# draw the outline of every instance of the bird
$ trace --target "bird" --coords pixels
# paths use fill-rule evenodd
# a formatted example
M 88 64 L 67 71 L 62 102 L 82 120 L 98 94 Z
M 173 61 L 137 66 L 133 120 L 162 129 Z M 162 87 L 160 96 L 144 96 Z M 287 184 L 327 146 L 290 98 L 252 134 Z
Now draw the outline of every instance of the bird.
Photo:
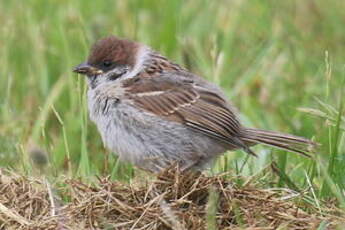
M 104 146 L 118 156 L 120 160 L 129 162 L 141 169 L 154 173 L 158 173 L 177 163 L 182 171 L 189 170 L 202 171 L 212 166 L 217 158 L 229 150 L 242 150 L 249 154 L 256 156 L 251 147 L 257 144 L 261 144 L 308 156 L 313 153 L 316 143 L 306 138 L 279 132 L 251 128 L 243 126 L 237 115 L 237 111 L 228 100 L 220 87 L 189 71 L 148 46 L 138 42 L 111 35 L 100 39 L 93 44 L 86 61 L 74 67 L 73 72 L 86 76 L 88 88 L 87 101 L 90 119 L 95 123 L 102 138 Z

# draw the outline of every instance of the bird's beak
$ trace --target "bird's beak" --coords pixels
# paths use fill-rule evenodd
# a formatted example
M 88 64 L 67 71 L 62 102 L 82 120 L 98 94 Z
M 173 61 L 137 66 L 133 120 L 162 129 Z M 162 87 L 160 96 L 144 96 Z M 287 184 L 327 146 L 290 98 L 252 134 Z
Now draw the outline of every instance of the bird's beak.
M 83 63 L 82 63 L 73 68 L 73 72 L 85 75 L 97 75 L 103 73 L 103 71 L 96 68 L 92 66 L 85 62 Z

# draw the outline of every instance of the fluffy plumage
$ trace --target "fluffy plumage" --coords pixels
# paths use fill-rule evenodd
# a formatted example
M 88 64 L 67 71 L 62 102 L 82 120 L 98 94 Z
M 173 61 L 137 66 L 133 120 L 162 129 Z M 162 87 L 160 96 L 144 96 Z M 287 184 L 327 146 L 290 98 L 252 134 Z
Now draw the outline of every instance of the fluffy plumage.
M 121 39 L 111 36 L 97 42 L 93 47 L 87 62 L 76 67 L 75 71 L 88 76 L 90 86 L 88 96 L 90 116 L 97 126 L 102 136 L 105 145 L 119 155 L 122 159 L 127 160 L 142 168 L 152 171 L 159 171 L 176 162 L 180 164 L 183 169 L 194 168 L 202 168 L 226 150 L 242 149 L 248 153 L 255 155 L 250 146 L 259 143 L 306 155 L 310 154 L 316 143 L 304 138 L 275 132 L 243 127 L 237 117 L 234 109 L 229 103 L 220 89 L 213 84 L 189 72 L 158 53 L 139 43 Z

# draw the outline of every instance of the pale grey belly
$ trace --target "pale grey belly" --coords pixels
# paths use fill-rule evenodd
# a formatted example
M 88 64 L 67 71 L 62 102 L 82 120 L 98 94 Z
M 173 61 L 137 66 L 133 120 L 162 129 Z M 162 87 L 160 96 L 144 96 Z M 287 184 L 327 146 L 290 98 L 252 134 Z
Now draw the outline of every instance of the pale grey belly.
M 141 168 L 147 169 L 151 171 L 158 171 L 169 166 L 174 162 L 178 162 L 182 168 L 196 167 L 200 167 L 227 150 L 220 143 L 202 134 L 192 130 L 178 123 L 161 119 L 150 114 L 137 109 L 127 104 L 119 103 L 101 112 L 97 112 L 90 110 L 91 119 L 95 122 L 102 137 L 104 145 L 111 150 L 123 160 L 131 162 Z

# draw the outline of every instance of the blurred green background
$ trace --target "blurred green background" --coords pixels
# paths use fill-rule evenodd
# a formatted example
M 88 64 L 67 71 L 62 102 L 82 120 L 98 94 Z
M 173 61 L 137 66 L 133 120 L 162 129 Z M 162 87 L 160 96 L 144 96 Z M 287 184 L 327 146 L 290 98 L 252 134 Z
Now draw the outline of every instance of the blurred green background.
M 308 159 L 294 154 L 259 146 L 254 148 L 260 158 L 249 158 L 242 151 L 232 152 L 220 158 L 215 168 L 216 172 L 227 170 L 245 176 L 262 174 L 274 161 L 279 171 L 268 178 L 270 186 L 285 186 L 311 190 L 314 197 L 335 197 L 344 205 L 345 171 L 345 150 L 344 141 L 345 119 L 343 114 L 345 39 L 345 1 L 335 0 L 294 0 L 284 1 L 266 0 L 221 0 L 217 1 L 195 0 L 186 1 L 176 0 L 83 1 L 51 0 L 0 0 L 0 166 L 31 173 L 37 166 L 32 161 L 44 164 L 46 155 L 49 162 L 47 169 L 49 175 L 54 176 L 65 174 L 87 178 L 99 175 L 110 175 L 115 179 L 128 180 L 141 172 L 122 162 L 118 162 L 114 156 L 104 149 L 95 127 L 88 119 L 85 97 L 86 87 L 83 77 L 71 73 L 73 67 L 86 59 L 90 45 L 99 38 L 111 34 L 139 41 L 150 46 L 194 72 L 220 85 L 234 105 L 239 109 L 242 121 L 248 126 L 265 129 L 282 131 L 311 138 L 322 144 L 315 159 Z

